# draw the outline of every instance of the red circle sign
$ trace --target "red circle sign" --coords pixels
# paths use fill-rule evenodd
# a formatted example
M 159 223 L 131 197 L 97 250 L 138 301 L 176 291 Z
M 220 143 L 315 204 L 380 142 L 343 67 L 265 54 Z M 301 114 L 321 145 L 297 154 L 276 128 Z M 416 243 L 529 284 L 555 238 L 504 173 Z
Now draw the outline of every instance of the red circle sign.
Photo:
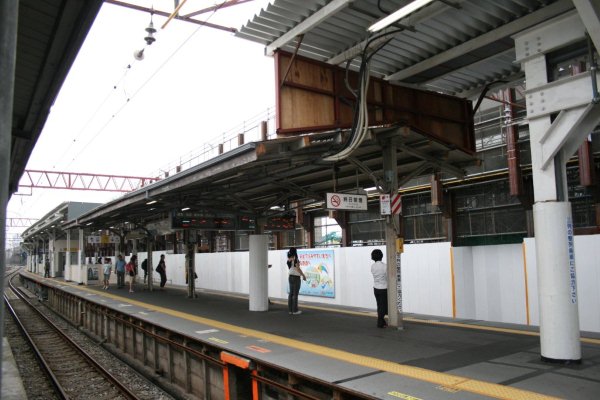
M 335 207 L 339 207 L 341 203 L 341 200 L 339 196 L 337 195 L 333 195 L 331 198 L 331 204 Z

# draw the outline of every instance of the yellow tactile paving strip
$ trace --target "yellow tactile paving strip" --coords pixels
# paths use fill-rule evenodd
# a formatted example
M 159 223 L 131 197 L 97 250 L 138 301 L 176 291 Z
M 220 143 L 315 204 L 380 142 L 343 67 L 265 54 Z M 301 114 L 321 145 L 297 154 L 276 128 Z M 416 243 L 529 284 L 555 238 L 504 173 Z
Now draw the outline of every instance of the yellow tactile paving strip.
M 82 286 L 72 285 L 82 290 L 139 306 L 148 309 L 231 332 L 263 340 L 345 362 L 394 374 L 434 384 L 453 391 L 459 390 L 503 400 L 549 400 L 558 398 L 525 390 L 434 371 L 360 355 L 323 346 L 308 343 L 264 332 L 193 315 L 175 310 L 103 292 L 99 292 Z
M 539 336 L 539 332 L 506 328 L 481 325 L 470 324 L 455 322 L 432 320 L 410 317 L 404 317 L 403 321 L 433 325 L 448 326 L 477 330 L 498 332 L 530 336 Z M 360 316 L 376 317 L 375 312 L 363 312 L 347 310 L 334 309 L 330 308 L 303 304 L 302 308 L 319 310 L 332 312 L 343 313 Z M 581 337 L 580 340 L 585 343 L 600 345 L 600 339 L 589 338 Z M 275 301 L 275 303 L 283 304 L 285 303 Z

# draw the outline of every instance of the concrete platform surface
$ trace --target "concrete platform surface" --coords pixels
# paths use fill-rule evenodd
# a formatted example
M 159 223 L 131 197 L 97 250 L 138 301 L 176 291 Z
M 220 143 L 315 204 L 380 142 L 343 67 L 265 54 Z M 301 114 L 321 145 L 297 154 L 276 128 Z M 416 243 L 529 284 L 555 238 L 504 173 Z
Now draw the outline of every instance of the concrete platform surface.
M 50 284 L 59 285 L 70 292 L 152 321 L 200 339 L 218 343 L 228 350 L 271 363 L 383 399 L 541 399 L 558 398 L 587 400 L 600 398 L 600 334 L 582 333 L 582 364 L 562 365 L 545 363 L 540 360 L 539 338 L 535 327 L 413 315 L 404 315 L 404 330 L 377 328 L 373 311 L 301 303 L 302 315 L 289 315 L 285 299 L 274 300 L 268 312 L 251 312 L 246 296 L 200 291 L 196 299 L 188 299 L 185 288 L 169 287 L 165 290 L 149 291 L 138 284 L 134 293 L 129 293 L 128 288 L 103 290 L 100 285 L 83 286 L 48 278 Z

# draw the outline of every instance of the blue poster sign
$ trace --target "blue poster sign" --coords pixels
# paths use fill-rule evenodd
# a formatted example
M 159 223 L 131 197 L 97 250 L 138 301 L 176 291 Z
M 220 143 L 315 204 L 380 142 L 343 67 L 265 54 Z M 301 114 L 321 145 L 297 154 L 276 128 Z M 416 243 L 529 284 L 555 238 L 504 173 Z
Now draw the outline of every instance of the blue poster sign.
M 306 250 L 298 250 L 298 255 L 300 262 L 300 266 L 307 279 L 301 283 L 300 294 L 303 295 L 335 298 L 334 273 L 334 251 L 331 249 L 308 249 Z
M 574 232 L 573 225 L 571 217 L 567 217 L 567 242 L 568 246 L 569 268 L 569 276 L 571 293 L 571 302 L 576 305 L 577 302 L 576 277 L 575 263 L 574 242 Z

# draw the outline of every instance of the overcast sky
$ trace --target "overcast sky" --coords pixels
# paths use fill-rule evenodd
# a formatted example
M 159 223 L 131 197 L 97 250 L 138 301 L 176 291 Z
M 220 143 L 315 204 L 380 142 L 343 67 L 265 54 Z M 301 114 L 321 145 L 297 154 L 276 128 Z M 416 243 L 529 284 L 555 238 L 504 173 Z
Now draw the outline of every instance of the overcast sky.
M 157 30 L 155 43 L 147 47 L 144 39 L 150 19 L 150 14 L 108 4 L 104 4 L 62 88 L 29 161 L 27 169 L 136 176 L 156 176 L 157 171 L 202 147 L 206 143 L 216 145 L 223 133 L 275 105 L 274 72 L 273 58 L 264 56 L 264 46 L 234 37 L 232 33 L 174 20 L 161 30 L 165 17 L 154 15 L 154 26 Z M 120 196 L 116 193 L 47 189 L 21 189 L 8 204 L 8 218 L 40 218 L 64 201 L 105 202 Z M 239 28 L 267 5 L 268 0 L 258 0 L 197 16 L 212 23 Z M 181 10 L 182 15 L 213 5 L 211 0 L 189 0 Z M 136 1 L 146 6 L 152 4 L 158 10 L 171 12 L 174 0 Z M 25 229 L 8 228 L 7 239 L 11 239 Z M 144 60 L 136 61 L 133 56 L 134 51 L 144 48 Z

